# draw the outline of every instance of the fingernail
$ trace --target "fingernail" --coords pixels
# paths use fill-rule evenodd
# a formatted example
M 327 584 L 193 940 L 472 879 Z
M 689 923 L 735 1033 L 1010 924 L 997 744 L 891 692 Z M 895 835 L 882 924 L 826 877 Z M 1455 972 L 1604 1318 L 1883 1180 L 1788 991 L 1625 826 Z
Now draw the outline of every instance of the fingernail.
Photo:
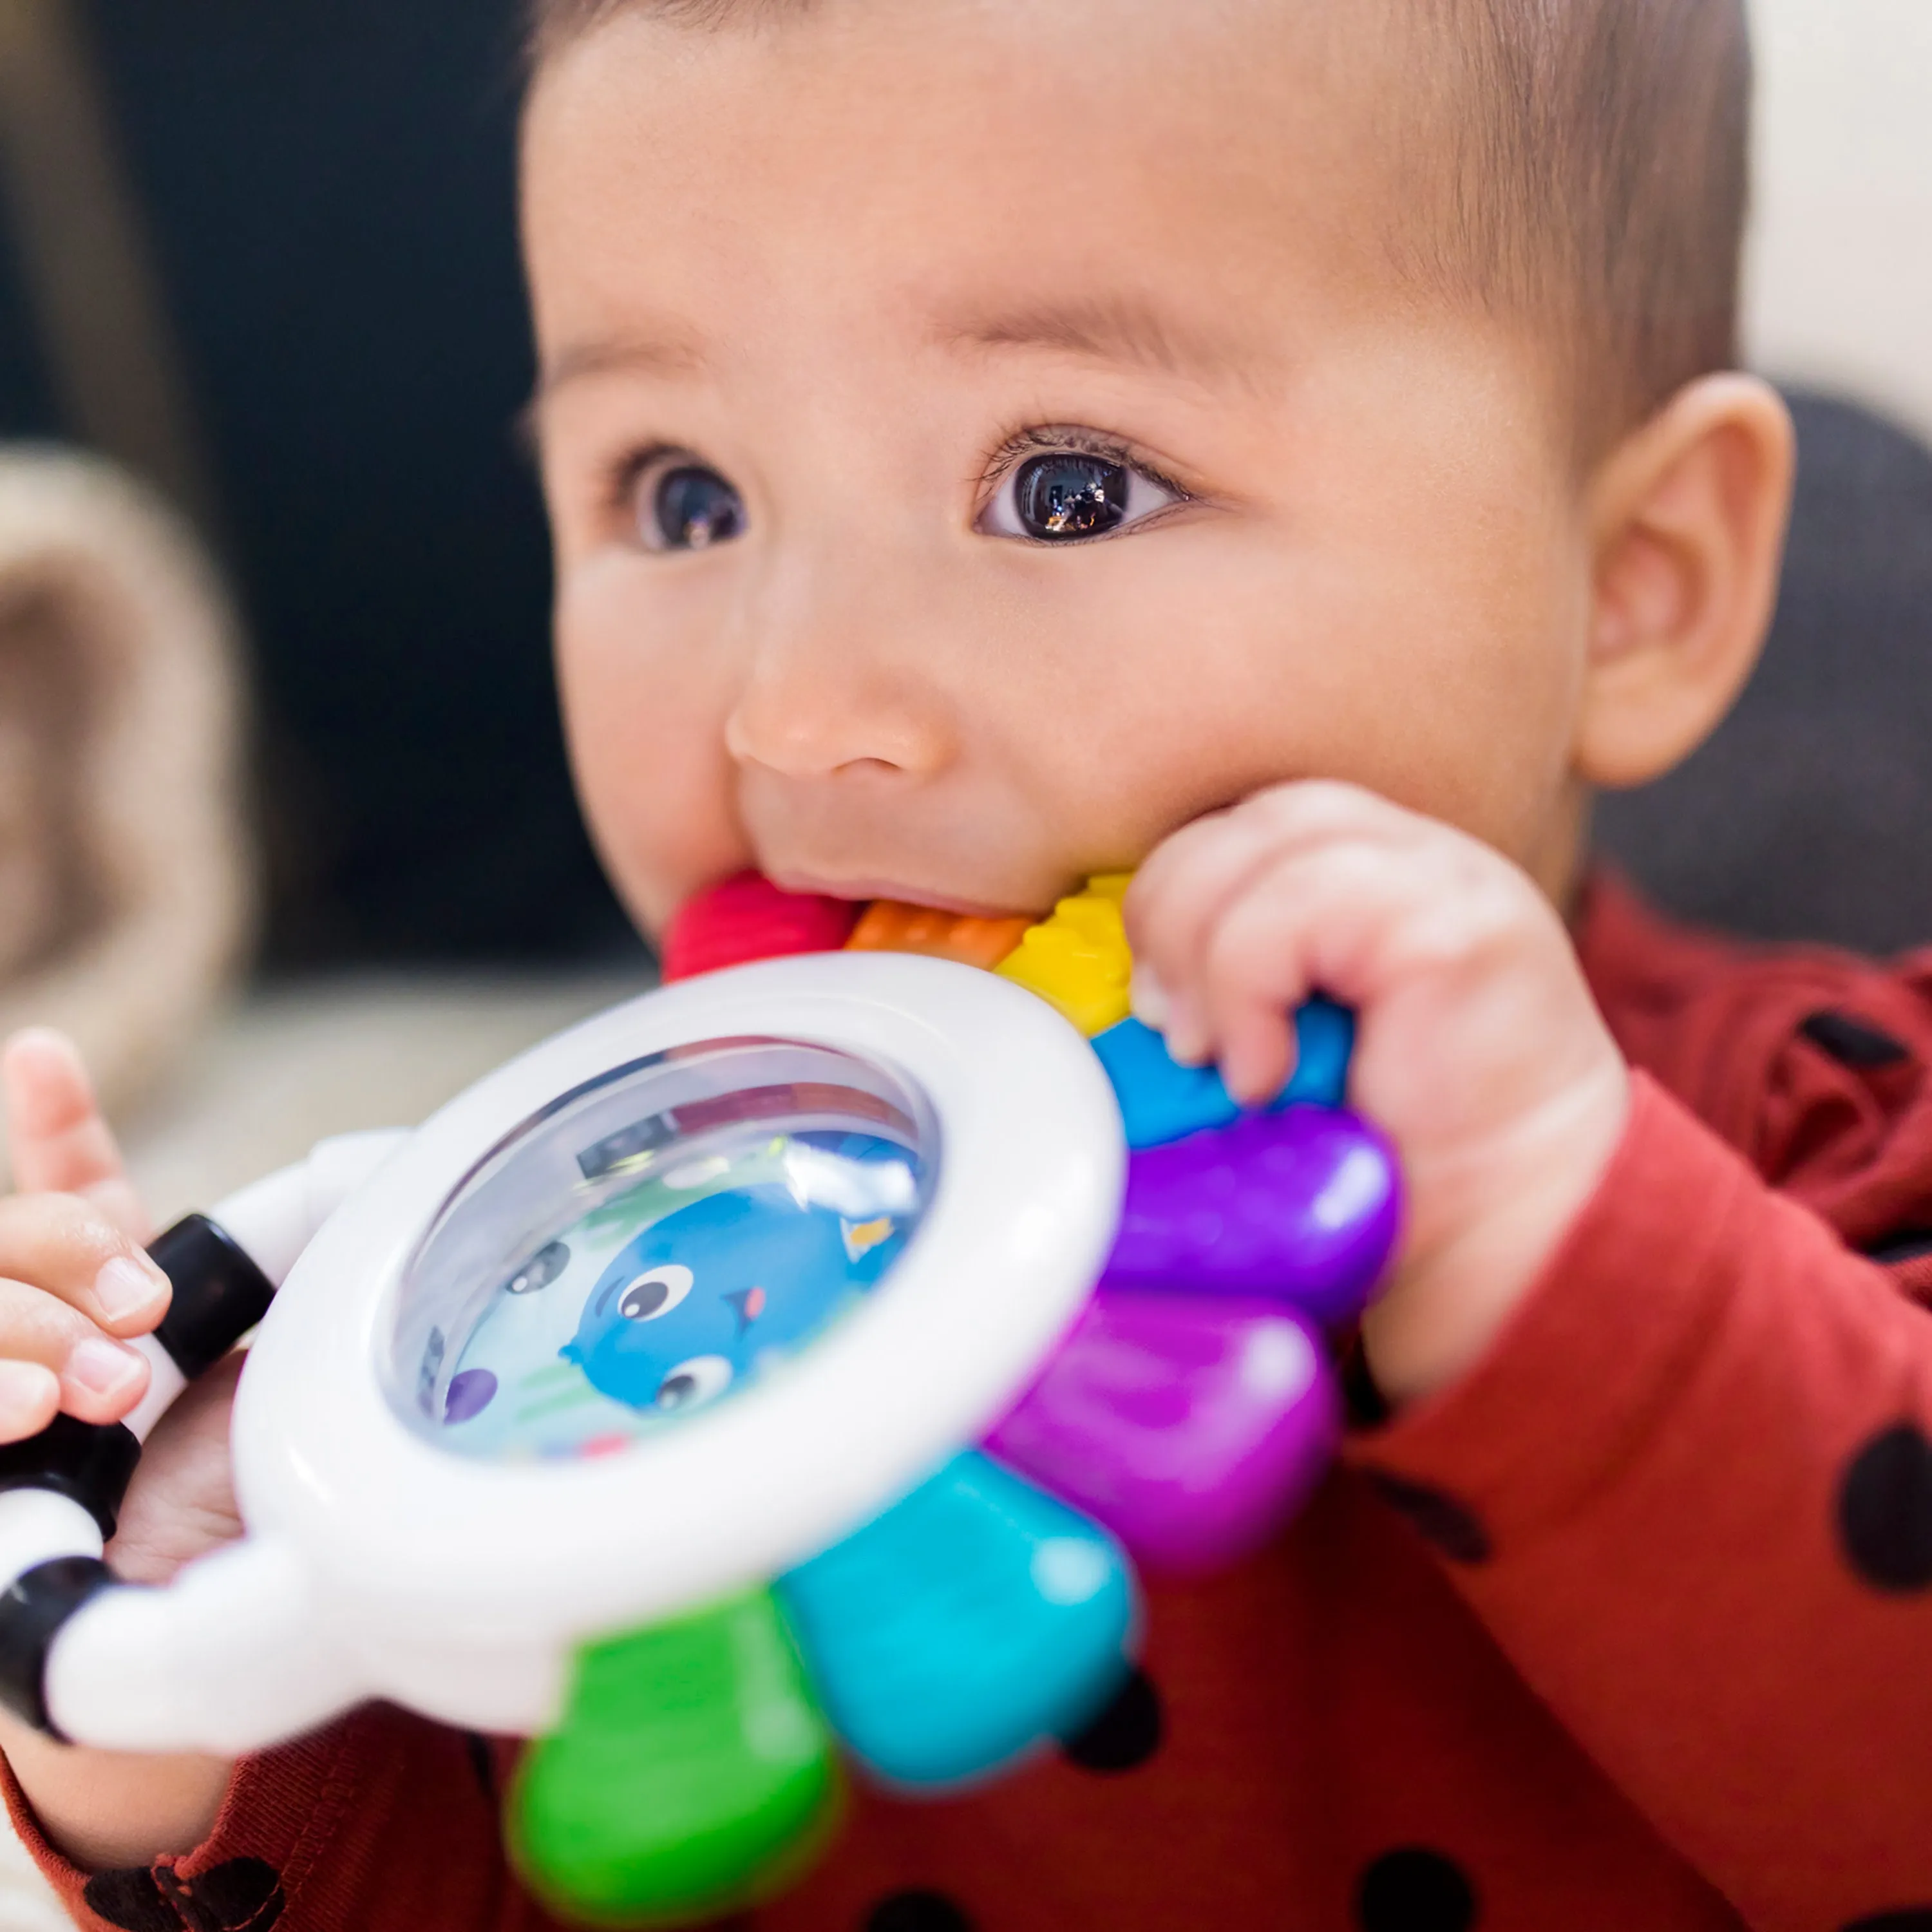
M 58 1380 L 51 1370 L 36 1364 L 0 1360 L 0 1437 L 16 1440 L 22 1430 L 34 1424 L 51 1401 L 58 1402 Z
M 1134 1016 L 1146 1026 L 1156 1031 L 1163 1030 L 1169 1017 L 1170 1004 L 1164 988 L 1150 968 L 1136 964 L 1130 980 L 1130 1009 Z
M 104 1338 L 91 1338 L 78 1343 L 68 1358 L 65 1372 L 68 1378 L 85 1389 L 104 1397 L 110 1397 L 127 1389 L 146 1366 L 142 1358 L 134 1351 Z
M 1231 1096 L 1244 1110 L 1257 1110 L 1264 1106 L 1280 1088 L 1274 1084 L 1255 1078 L 1245 1062 L 1226 1061 L 1220 1068 L 1223 1083 Z
M 1170 1056 L 1181 1066 L 1195 1067 L 1205 1065 L 1211 1057 L 1211 1040 L 1205 1028 L 1196 1019 L 1189 1002 L 1183 997 L 1171 996 L 1162 1031 Z
M 167 1291 L 166 1278 L 150 1264 L 145 1264 L 128 1256 L 118 1256 L 104 1264 L 95 1279 L 94 1293 L 98 1304 L 110 1321 L 129 1318 L 158 1302 Z

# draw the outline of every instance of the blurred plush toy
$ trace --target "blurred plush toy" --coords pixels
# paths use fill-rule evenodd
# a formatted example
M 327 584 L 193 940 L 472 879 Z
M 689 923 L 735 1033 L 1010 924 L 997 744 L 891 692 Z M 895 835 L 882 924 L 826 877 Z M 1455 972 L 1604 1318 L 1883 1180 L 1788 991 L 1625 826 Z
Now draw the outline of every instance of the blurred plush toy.
M 0 1036 L 27 1024 L 56 1025 L 76 1040 L 110 1112 L 123 1109 L 146 1088 L 206 1015 L 232 975 L 248 927 L 251 886 L 238 779 L 239 654 L 233 614 L 208 560 L 188 528 L 124 475 L 104 462 L 50 448 L 0 448 Z

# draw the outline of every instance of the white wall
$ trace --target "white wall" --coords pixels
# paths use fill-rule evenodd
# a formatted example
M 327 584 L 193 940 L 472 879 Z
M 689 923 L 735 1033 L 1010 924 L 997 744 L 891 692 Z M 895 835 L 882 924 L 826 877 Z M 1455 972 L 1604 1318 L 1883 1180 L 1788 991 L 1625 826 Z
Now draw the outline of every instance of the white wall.
M 1932 438 L 1932 0 L 1751 0 L 1760 76 L 1757 219 L 1751 252 L 1747 332 L 1753 362 L 1767 372 L 1881 404 Z

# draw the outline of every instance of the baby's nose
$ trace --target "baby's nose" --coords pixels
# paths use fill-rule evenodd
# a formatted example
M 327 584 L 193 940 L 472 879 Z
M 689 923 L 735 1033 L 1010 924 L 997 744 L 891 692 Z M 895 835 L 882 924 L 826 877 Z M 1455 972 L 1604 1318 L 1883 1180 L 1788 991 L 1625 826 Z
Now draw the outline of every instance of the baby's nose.
M 929 616 L 912 590 L 889 590 L 880 580 L 895 568 L 893 559 L 868 556 L 826 565 L 800 562 L 792 568 L 780 567 L 740 615 L 747 633 L 738 661 L 742 669 L 724 728 L 728 749 L 736 761 L 798 781 L 842 776 L 932 777 L 950 760 L 956 724 L 953 706 L 933 674 L 933 656 L 920 632 Z
M 746 692 L 727 722 L 727 749 L 741 765 L 758 766 L 794 781 L 824 778 L 844 774 L 929 776 L 945 764 L 946 748 L 941 734 L 908 709 L 889 704 L 856 703 L 848 706 L 824 692 L 760 684 Z

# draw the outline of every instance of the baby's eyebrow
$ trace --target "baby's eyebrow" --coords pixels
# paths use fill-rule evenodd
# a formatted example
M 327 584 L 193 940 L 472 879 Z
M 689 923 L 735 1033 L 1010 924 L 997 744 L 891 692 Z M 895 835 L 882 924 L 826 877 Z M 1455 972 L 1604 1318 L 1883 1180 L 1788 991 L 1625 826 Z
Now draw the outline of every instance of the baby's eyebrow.
M 1251 374 L 1258 359 L 1252 346 L 1188 323 L 1138 297 L 1118 296 L 972 309 L 938 318 L 934 334 L 943 346 L 957 350 L 1021 348 L 1049 350 L 1099 362 L 1135 364 L 1168 374 L 1212 381 L 1239 380 Z
M 536 400 L 539 402 L 560 388 L 586 377 L 608 374 L 632 372 L 688 374 L 702 370 L 706 360 L 704 349 L 694 337 L 668 325 L 663 328 L 567 343 L 545 360 L 539 374 Z
M 529 458 L 535 459 L 538 446 L 538 427 L 545 403 L 559 391 L 586 378 L 606 374 L 632 373 L 688 376 L 702 373 L 706 364 L 704 352 L 696 340 L 670 326 L 656 331 L 586 339 L 567 344 L 543 362 L 532 394 L 518 412 L 512 424 L 513 440 Z

